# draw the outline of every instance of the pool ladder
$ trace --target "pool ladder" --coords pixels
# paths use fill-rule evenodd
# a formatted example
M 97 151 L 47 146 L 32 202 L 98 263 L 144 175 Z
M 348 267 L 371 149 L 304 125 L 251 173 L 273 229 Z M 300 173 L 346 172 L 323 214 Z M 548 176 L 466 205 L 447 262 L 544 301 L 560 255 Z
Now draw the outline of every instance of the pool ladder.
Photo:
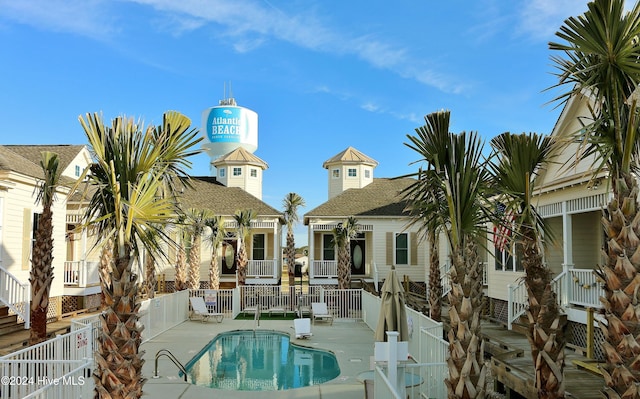
M 156 353 L 155 360 L 155 365 L 154 374 L 153 378 L 161 378 L 158 374 L 158 363 L 159 357 L 163 356 L 163 355 L 170 359 L 178 368 L 182 372 L 184 376 L 184 381 L 187 382 L 187 373 L 185 368 L 171 352 L 167 349 L 161 349 Z
M 256 307 L 256 311 L 254 317 L 254 333 L 255 335 L 256 328 L 259 327 L 260 323 L 261 305 L 259 302 Z

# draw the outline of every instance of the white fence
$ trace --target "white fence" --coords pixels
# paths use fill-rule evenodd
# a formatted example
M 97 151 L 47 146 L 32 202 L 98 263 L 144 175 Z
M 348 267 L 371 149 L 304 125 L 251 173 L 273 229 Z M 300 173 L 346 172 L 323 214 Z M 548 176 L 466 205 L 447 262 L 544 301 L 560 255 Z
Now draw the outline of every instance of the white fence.
M 64 261 L 64 272 L 63 276 L 64 284 L 68 286 L 86 287 L 92 285 L 99 284 L 99 262 L 75 261 Z
M 93 381 L 91 377 L 93 361 L 93 344 L 91 327 L 87 326 L 77 330 L 15 352 L 0 358 L 0 399 L 31 398 L 88 398 L 93 396 Z

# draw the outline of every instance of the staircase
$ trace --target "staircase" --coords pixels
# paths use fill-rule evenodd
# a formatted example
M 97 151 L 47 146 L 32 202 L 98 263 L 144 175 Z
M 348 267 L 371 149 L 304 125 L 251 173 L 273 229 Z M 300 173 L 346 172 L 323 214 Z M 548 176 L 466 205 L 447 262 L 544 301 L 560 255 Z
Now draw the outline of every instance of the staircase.
M 30 283 L 23 284 L 12 274 L 2 267 L 0 265 L 0 306 L 4 306 L 10 308 L 13 314 L 15 314 L 23 323 L 23 329 L 29 329 L 30 317 Z
M 0 307 L 0 336 L 14 332 L 21 331 L 25 329 L 24 322 L 18 320 L 18 315 L 9 313 L 9 308 L 5 306 Z

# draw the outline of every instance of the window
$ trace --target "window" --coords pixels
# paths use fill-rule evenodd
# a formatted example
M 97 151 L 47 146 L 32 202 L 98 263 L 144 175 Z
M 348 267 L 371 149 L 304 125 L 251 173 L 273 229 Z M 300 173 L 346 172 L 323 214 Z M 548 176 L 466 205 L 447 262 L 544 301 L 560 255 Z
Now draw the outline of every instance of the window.
M 521 261 L 522 257 L 522 245 L 517 243 L 514 247 L 515 253 L 515 259 L 513 255 L 513 251 L 495 249 L 495 270 L 502 271 L 518 271 L 516 272 L 525 271 Z
M 76 165 L 75 168 L 75 176 L 78 177 L 80 176 L 81 170 L 79 165 Z
M 348 177 L 356 177 L 357 175 L 357 170 L 354 168 L 349 168 L 348 171 Z
M 225 176 L 225 168 L 221 168 L 219 169 L 218 170 L 218 176 L 222 178 L 226 177 Z
M 254 178 L 257 178 L 257 169 L 252 168 L 250 171 L 250 176 Z
M 253 234 L 252 255 L 252 260 L 265 260 L 265 234 Z
M 335 246 L 332 234 L 324 234 L 323 237 L 323 260 L 335 260 Z
M 233 176 L 241 176 L 242 174 L 242 169 L 239 167 L 234 167 L 233 170 Z
M 335 178 L 340 178 L 340 169 L 333 169 L 332 172 L 332 177 Z
M 365 178 L 368 178 L 366 179 L 370 178 L 370 175 L 371 171 L 368 169 L 366 170 L 365 171 Z
M 408 233 L 397 233 L 395 236 L 395 264 L 400 265 L 409 265 L 409 244 Z

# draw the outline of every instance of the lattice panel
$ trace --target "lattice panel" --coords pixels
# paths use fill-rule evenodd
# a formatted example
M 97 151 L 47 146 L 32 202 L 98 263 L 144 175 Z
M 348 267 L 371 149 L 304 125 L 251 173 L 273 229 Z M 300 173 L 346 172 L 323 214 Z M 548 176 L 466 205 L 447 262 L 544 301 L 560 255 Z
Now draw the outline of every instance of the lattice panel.
M 78 302 L 78 297 L 76 296 L 64 296 L 62 300 L 62 312 L 63 314 L 73 312 L 78 310 L 79 309 Z
M 503 300 L 493 299 L 493 314 L 489 316 L 506 324 L 508 321 L 508 302 Z
M 49 300 L 49 305 L 47 311 L 47 319 L 50 320 L 55 320 L 59 319 L 61 315 L 62 305 L 62 297 L 58 296 L 54 297 L 50 297 Z
M 587 341 L 586 325 L 574 322 L 568 322 L 567 342 L 584 349 L 586 353 Z M 594 328 L 594 357 L 599 361 L 605 361 L 605 355 L 602 349 L 602 342 L 604 342 L 604 335 L 600 328 Z
M 89 295 L 84 297 L 84 308 L 91 309 L 99 309 L 101 305 L 101 294 L 99 293 L 97 294 Z

